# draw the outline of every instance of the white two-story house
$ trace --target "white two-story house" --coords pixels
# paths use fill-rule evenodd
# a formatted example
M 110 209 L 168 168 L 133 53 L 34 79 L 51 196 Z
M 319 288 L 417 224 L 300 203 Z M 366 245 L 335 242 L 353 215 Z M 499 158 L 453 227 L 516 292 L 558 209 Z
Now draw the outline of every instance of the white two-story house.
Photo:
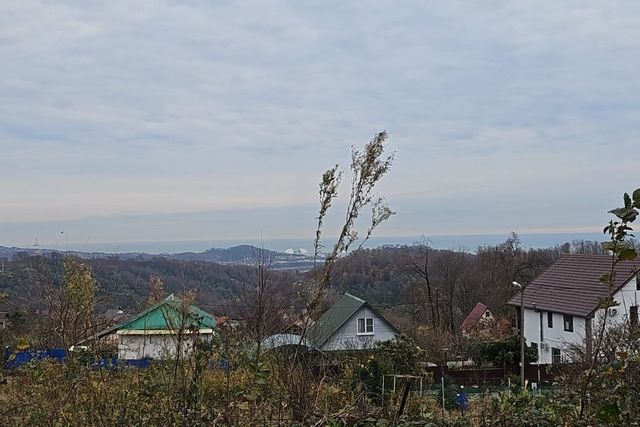
M 601 276 L 611 273 L 612 257 L 607 255 L 566 254 L 528 284 L 524 286 L 524 335 L 528 345 L 535 345 L 538 349 L 538 364 L 560 363 L 565 360 L 569 345 L 584 345 L 589 352 L 593 336 L 603 318 L 604 310 L 600 308 L 600 301 L 608 296 L 607 285 L 601 282 Z M 609 309 L 607 323 L 611 325 L 628 322 L 633 325 L 638 325 L 638 308 L 640 304 L 640 261 L 622 261 L 616 265 L 612 293 L 617 305 Z M 517 317 L 519 324 L 521 296 L 519 291 L 507 304 L 517 307 Z

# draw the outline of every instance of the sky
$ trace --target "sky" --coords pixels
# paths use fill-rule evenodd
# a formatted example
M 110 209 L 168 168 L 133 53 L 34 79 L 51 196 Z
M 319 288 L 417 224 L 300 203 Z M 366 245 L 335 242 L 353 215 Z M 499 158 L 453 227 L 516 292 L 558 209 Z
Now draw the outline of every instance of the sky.
M 396 152 L 393 168 L 378 189 L 397 214 L 379 229 L 378 236 L 595 232 L 608 221 L 607 210 L 619 205 L 622 193 L 640 187 L 638 135 L 640 130 L 640 3 L 633 1 L 361 1 L 165 1 L 161 0 L 63 1 L 4 0 L 0 6 L 0 245 L 29 246 L 38 239 L 41 244 L 194 240 L 313 238 L 319 179 L 323 171 L 338 161 L 348 174 L 351 145 L 362 147 L 381 129 L 390 132 L 389 150 Z M 327 235 L 335 234 L 344 206 L 344 197 L 328 221 Z

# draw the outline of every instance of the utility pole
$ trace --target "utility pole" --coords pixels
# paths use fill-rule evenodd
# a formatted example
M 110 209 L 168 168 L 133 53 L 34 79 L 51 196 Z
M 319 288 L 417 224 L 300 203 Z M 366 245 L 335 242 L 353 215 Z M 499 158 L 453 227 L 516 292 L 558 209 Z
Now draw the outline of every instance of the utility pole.
M 516 287 L 520 289 L 520 329 L 520 372 L 521 386 L 524 390 L 525 386 L 525 348 L 524 325 L 524 292 L 526 285 L 523 285 L 513 280 L 512 284 Z

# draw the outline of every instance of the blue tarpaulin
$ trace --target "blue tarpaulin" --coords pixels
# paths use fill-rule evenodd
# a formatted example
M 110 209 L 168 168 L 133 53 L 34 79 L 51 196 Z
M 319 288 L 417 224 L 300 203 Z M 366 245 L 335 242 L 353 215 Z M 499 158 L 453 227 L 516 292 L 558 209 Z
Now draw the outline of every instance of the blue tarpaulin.
M 29 363 L 49 359 L 61 362 L 65 361 L 68 357 L 67 353 L 64 349 L 56 348 L 57 349 L 35 350 L 28 350 L 12 352 L 7 349 L 4 354 L 4 367 L 7 369 L 14 369 Z M 91 365 L 96 368 L 122 367 L 126 366 L 142 368 L 150 367 L 151 359 L 119 360 L 116 358 L 103 358 Z
M 36 361 L 41 361 L 47 359 L 56 360 L 54 361 L 62 362 L 68 359 L 68 354 L 64 349 L 56 348 L 57 349 L 35 350 L 28 350 L 12 352 L 8 349 L 5 350 L 3 358 L 4 363 L 3 366 L 7 369 L 15 369 L 26 364 Z M 120 360 L 116 357 L 111 358 L 102 358 L 90 364 L 94 369 L 107 368 L 128 367 L 147 368 L 151 365 L 152 360 L 147 358 L 141 359 L 126 359 Z M 229 368 L 226 360 L 221 359 L 216 363 L 212 363 L 209 367 L 225 370 Z
M 60 348 L 55 349 L 39 350 L 28 350 L 15 352 L 5 351 L 4 359 L 5 361 L 5 368 L 13 369 L 34 361 L 40 361 L 46 359 L 52 359 L 58 361 L 63 361 L 67 359 L 67 354 L 65 350 Z

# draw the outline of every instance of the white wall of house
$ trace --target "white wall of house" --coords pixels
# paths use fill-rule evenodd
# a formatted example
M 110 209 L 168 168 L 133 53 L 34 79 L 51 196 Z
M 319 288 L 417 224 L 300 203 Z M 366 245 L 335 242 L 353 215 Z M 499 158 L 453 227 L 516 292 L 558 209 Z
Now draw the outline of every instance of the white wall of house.
M 376 342 L 393 340 L 398 335 L 388 323 L 367 307 L 362 307 L 350 320 L 337 331 L 334 335 L 321 349 L 327 351 L 337 350 L 366 349 L 372 348 Z M 358 334 L 358 318 L 373 318 L 374 325 L 374 329 L 373 333 Z
M 640 306 L 640 292 L 637 288 L 637 275 L 619 291 L 614 295 L 614 299 L 618 306 L 613 307 L 615 314 L 611 310 L 607 320 L 609 324 L 620 324 L 629 321 L 630 311 L 633 306 L 637 307 Z M 596 321 L 600 322 L 604 315 L 604 310 L 598 310 L 595 317 Z
M 553 363 L 553 348 L 559 349 L 562 357 L 562 352 L 568 346 L 572 344 L 582 344 L 586 335 L 585 333 L 586 321 L 585 317 L 573 316 L 573 331 L 569 331 L 565 330 L 564 319 L 564 314 L 560 313 L 552 313 L 552 327 L 549 327 L 548 318 L 549 312 L 545 311 L 534 311 L 533 309 L 525 308 L 525 322 L 524 324 L 525 336 L 528 345 L 535 343 L 538 348 L 538 363 L 543 364 Z M 542 314 L 542 325 L 540 320 Z
M 140 334 L 131 333 L 123 334 L 118 334 L 118 358 L 127 360 L 148 358 L 157 359 L 164 359 L 173 357 L 176 355 L 178 344 L 176 336 L 172 334 L 151 334 L 147 332 L 145 335 L 142 330 Z M 193 348 L 196 336 L 187 336 L 183 338 L 182 346 L 184 353 L 189 353 Z M 214 335 L 210 334 L 199 334 L 196 338 L 203 339 L 210 339 Z
M 548 327 L 547 311 L 537 311 L 527 308 L 525 312 L 525 337 L 528 344 L 534 343 L 538 344 L 538 363 L 544 364 L 553 363 L 553 348 L 559 349 L 562 357 L 566 354 L 567 347 L 573 344 L 584 345 L 586 334 L 586 318 L 578 316 L 573 316 L 573 331 L 566 331 L 564 327 L 564 313 L 553 313 L 553 328 Z M 615 308 L 617 314 L 609 316 L 607 321 L 608 325 L 620 324 L 629 321 L 631 306 L 640 307 L 640 292 L 636 284 L 637 277 L 633 279 L 614 295 L 614 299 L 618 304 Z M 604 310 L 597 311 L 592 322 L 592 331 L 596 331 L 603 318 Z M 542 326 L 539 318 L 542 312 Z

